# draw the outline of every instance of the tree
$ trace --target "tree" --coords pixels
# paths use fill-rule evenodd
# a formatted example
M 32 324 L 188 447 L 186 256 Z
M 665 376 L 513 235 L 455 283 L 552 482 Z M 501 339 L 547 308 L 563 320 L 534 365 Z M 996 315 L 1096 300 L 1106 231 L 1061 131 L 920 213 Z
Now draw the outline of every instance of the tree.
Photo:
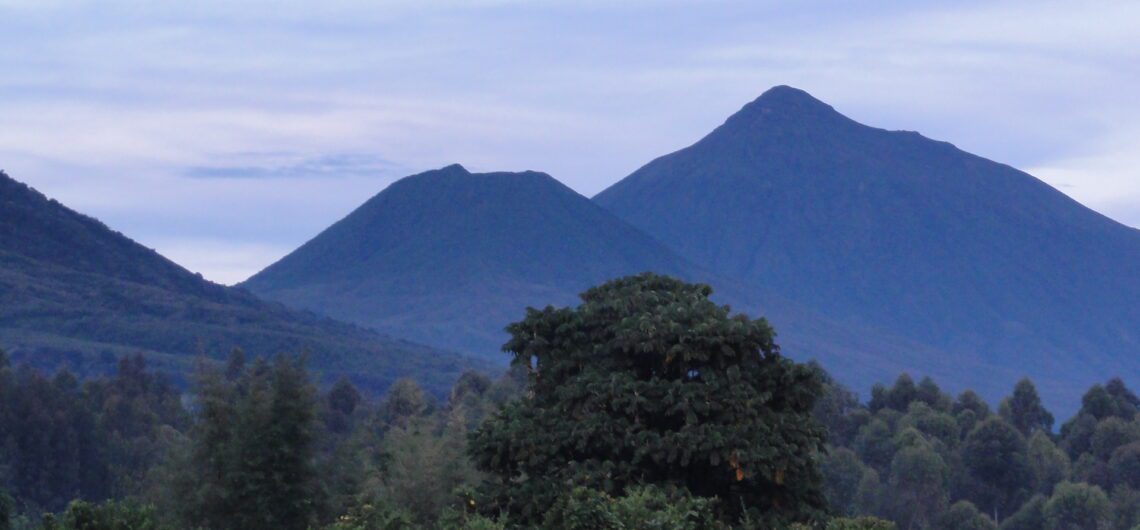
M 186 500 L 183 518 L 188 526 L 202 526 L 215 529 L 306 529 L 315 521 L 318 486 L 314 463 L 316 402 L 315 391 L 303 366 L 304 356 L 293 358 L 278 356 L 272 364 L 258 358 L 251 366 L 225 375 L 207 370 L 198 378 L 199 421 L 192 432 L 192 466 L 182 493 Z
M 957 414 L 965 410 L 971 410 L 979 421 L 987 419 L 991 413 L 989 405 L 975 392 L 971 390 L 966 390 L 961 393 L 956 400 L 953 407 L 953 412 Z
M 1082 412 L 1062 425 L 1061 433 L 1061 445 L 1073 461 L 1080 458 L 1082 454 L 1089 453 L 1092 437 L 1097 425 L 1097 420 L 1091 413 Z
M 349 433 L 354 426 L 353 416 L 363 399 L 359 392 L 347 379 L 341 378 L 331 388 L 323 401 L 322 416 L 322 423 L 331 433 L 341 436 Z
M 1004 520 L 1000 526 L 1001 530 L 1041 530 L 1046 527 L 1044 510 L 1048 498 L 1043 495 L 1036 495 L 1025 503 L 1012 515 Z
M 1028 378 L 1023 378 L 1016 384 L 1012 396 L 1003 401 L 1000 408 L 1002 417 L 1012 424 L 1023 436 L 1028 437 L 1038 430 L 1050 433 L 1054 422 L 1053 416 L 1043 406 L 1034 385 Z
M 893 459 L 891 466 L 890 485 L 893 491 L 895 521 L 906 521 L 905 528 L 922 528 L 927 527 L 932 518 L 945 507 L 947 500 L 945 484 L 948 470 L 942 458 L 930 448 L 928 444 L 922 443 L 900 449 Z
M 469 460 L 464 456 L 466 428 L 461 417 L 451 417 L 437 434 L 435 425 L 427 419 L 416 419 L 390 429 L 384 434 L 383 447 L 387 461 L 381 476 L 383 483 L 380 496 L 390 500 L 409 512 L 413 520 L 429 527 L 444 509 L 455 500 L 454 491 L 461 486 L 470 486 L 477 482 L 478 475 L 471 467 Z
M 256 426 L 262 436 L 252 436 L 250 431 L 243 432 L 247 446 L 242 449 L 244 454 L 261 456 L 262 461 L 245 469 L 247 476 L 252 476 L 245 491 L 265 509 L 260 520 L 266 524 L 262 528 L 308 528 L 315 517 L 318 487 L 314 464 L 316 392 L 304 367 L 306 356 L 288 357 L 281 355 L 274 359 L 271 379 L 268 410 L 251 406 L 252 417 L 247 419 L 249 426 Z M 247 529 L 258 528 L 250 524 Z
M 896 450 L 895 442 L 889 426 L 881 419 L 875 418 L 859 430 L 854 442 L 854 449 L 863 462 L 882 472 L 887 470 Z
M 1137 422 L 1127 421 L 1115 416 L 1101 420 L 1096 426 L 1090 441 L 1090 451 L 1098 459 L 1106 462 L 1117 448 L 1140 440 L 1140 426 Z
M 872 398 L 867 407 L 873 412 L 886 408 L 901 412 L 906 410 L 911 402 L 919 398 L 919 390 L 909 374 L 903 373 L 896 380 L 893 386 L 889 389 L 877 384 L 872 389 Z M 934 392 L 940 393 L 935 385 Z M 930 394 L 930 388 L 925 391 Z
M 1106 418 L 1117 416 L 1119 412 L 1117 400 L 1102 386 L 1098 384 L 1090 388 L 1082 398 L 1082 404 L 1081 413 L 1086 413 L 1098 420 L 1102 420 Z
M 971 390 L 966 390 L 960 394 L 953 406 L 953 413 L 956 419 L 960 429 L 960 436 L 964 437 L 967 434 L 980 422 L 988 418 L 991 414 L 989 405 L 977 394 Z
M 859 514 L 858 498 L 859 486 L 868 471 L 867 467 L 860 461 L 855 453 L 846 448 L 837 448 L 829 451 L 820 464 L 824 479 L 824 492 L 828 505 L 834 513 L 849 516 Z
M 1046 530 L 1109 530 L 1112 520 L 1112 507 L 1107 496 L 1101 488 L 1080 483 L 1061 482 L 1056 488 L 1052 496 L 1046 503 L 1044 509 Z
M 1018 502 L 1027 489 L 1031 476 L 1026 460 L 1026 443 L 1020 432 L 999 417 L 993 417 L 978 425 L 968 436 L 963 448 L 963 458 L 971 475 L 978 483 L 972 496 L 977 505 L 992 515 L 994 520 L 1001 520 L 1001 513 L 1008 513 L 1018 506 Z
M 1107 393 L 1112 397 L 1116 404 L 1116 415 L 1126 420 L 1130 420 L 1134 419 L 1140 409 L 1140 400 L 1124 383 L 1120 378 L 1114 378 L 1107 382 L 1104 388 Z
M 928 437 L 941 441 L 947 447 L 956 447 L 959 437 L 959 427 L 957 421 L 949 414 L 933 408 L 923 401 L 915 401 L 909 406 L 906 414 L 900 419 L 898 429 L 904 429 L 911 426 Z
M 1051 492 L 1055 484 L 1068 478 L 1071 469 L 1070 460 L 1066 454 L 1056 446 L 1044 431 L 1036 431 L 1029 439 L 1027 443 L 1027 460 L 1033 479 L 1035 492 L 1046 494 Z
M 383 429 L 395 426 L 403 426 L 413 419 L 419 417 L 424 416 L 431 412 L 431 404 L 426 394 L 415 381 L 409 378 L 400 378 L 388 390 L 378 410 L 379 420 Z
M 0 530 L 11 530 L 11 520 L 14 514 L 14 500 L 2 489 L 0 489 Z M 0 362 L 4 361 L 3 354 L 4 356 L 3 350 L 0 350 Z
M 1110 470 L 1114 486 L 1124 485 L 1132 489 L 1140 490 L 1140 442 L 1133 442 L 1119 447 L 1114 450 L 1108 466 Z
M 940 388 L 931 378 L 927 376 L 920 381 L 917 388 L 916 400 L 926 404 L 931 408 L 939 412 L 948 413 L 952 411 L 953 407 L 953 402 L 950 396 L 942 392 Z
M 817 402 L 813 414 L 819 423 L 826 428 L 829 436 L 829 443 L 836 446 L 849 445 L 864 421 L 869 421 L 869 415 L 867 411 L 859 406 L 858 396 L 835 380 L 819 366 L 813 362 L 808 364 L 815 370 L 823 384 L 823 394 Z
M 4 392 L 3 412 L 6 417 L 0 437 L 0 466 L 7 467 L 6 477 L 0 477 L 22 506 L 43 511 L 62 510 L 72 498 L 79 497 L 99 500 L 109 496 L 111 483 L 106 462 L 101 453 L 104 444 L 93 409 L 77 379 L 65 369 L 49 379 L 22 365 L 11 378 L 11 385 Z M 8 370 L 0 370 L 1 377 Z
M 938 530 L 997 530 L 997 524 L 987 517 L 981 514 L 975 506 L 968 501 L 959 501 L 938 517 L 934 528 Z
M 1140 524 L 1140 491 L 1135 490 L 1125 485 L 1116 485 L 1112 491 L 1110 497 L 1113 506 L 1114 520 L 1114 529 L 1125 530 L 1131 530 Z
M 470 452 L 478 466 L 495 477 L 489 486 L 492 510 L 500 507 L 518 515 L 517 523 L 534 524 L 571 483 L 619 496 L 628 488 L 644 483 L 686 490 L 696 497 L 719 498 L 717 517 L 729 524 L 744 513 L 772 524 L 816 518 L 825 508 L 816 461 L 823 445 L 823 432 L 810 415 L 821 389 L 813 370 L 781 357 L 768 322 L 735 315 L 707 299 L 712 289 L 649 273 L 615 280 L 586 291 L 578 308 L 527 310 L 527 318 L 508 327 L 512 339 L 503 347 L 513 355 L 512 364 L 532 367 L 526 397 L 506 405 L 474 432 Z

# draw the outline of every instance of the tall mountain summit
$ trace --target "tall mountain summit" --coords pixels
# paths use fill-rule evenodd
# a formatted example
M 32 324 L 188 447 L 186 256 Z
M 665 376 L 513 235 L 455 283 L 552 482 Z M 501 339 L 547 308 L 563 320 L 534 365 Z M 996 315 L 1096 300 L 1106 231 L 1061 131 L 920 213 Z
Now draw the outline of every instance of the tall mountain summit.
M 776 294 L 837 321 L 852 324 L 870 334 L 885 332 L 911 339 L 955 361 L 936 369 L 928 351 L 895 360 L 957 387 L 976 386 L 992 397 L 1006 393 L 1017 376 L 1031 376 L 1055 403 L 1073 399 L 1092 382 L 1115 376 L 1140 380 L 1140 231 L 1121 225 L 1085 207 L 1028 174 L 910 132 L 881 130 L 856 123 L 802 90 L 777 86 L 747 105 L 696 144 L 651 161 L 592 200 L 694 262 L 719 273 Z
M 109 228 L 98 221 L 71 210 L 0 172 L 0 343 L 16 360 L 49 370 L 65 365 L 81 373 L 111 369 L 117 356 L 142 352 L 153 367 L 179 378 L 190 373 L 198 356 L 223 357 L 237 346 L 253 356 L 310 351 L 310 366 L 327 378 L 346 376 L 375 393 L 400 376 L 413 376 L 438 393 L 444 393 L 461 370 L 474 364 L 455 354 L 401 340 L 259 299 L 245 290 L 213 284 Z
M 241 284 L 261 296 L 421 341 L 505 360 L 498 350 L 507 338 L 504 326 L 523 317 L 525 307 L 573 303 L 578 293 L 607 279 L 650 270 L 692 278 L 695 267 L 654 240 L 545 174 L 534 172 L 473 174 L 457 164 L 400 179 L 310 241 Z

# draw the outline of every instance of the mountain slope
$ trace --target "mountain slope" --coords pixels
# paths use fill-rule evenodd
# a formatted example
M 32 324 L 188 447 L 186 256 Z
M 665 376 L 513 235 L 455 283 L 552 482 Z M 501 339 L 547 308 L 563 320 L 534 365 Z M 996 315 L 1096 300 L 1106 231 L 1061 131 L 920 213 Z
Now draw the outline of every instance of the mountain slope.
M 242 284 L 261 296 L 411 338 L 502 360 L 499 349 L 506 340 L 504 326 L 523 317 L 525 307 L 573 303 L 578 293 L 609 278 L 651 270 L 692 278 L 695 268 L 661 245 L 547 175 L 537 172 L 472 174 L 457 164 L 405 178 L 395 183 L 295 251 Z
M 910 132 L 886 131 L 857 124 L 801 90 L 776 86 L 745 107 L 696 144 L 653 161 L 595 197 L 594 201 L 700 265 L 764 289 L 839 321 L 908 338 L 953 358 L 953 365 L 920 353 L 897 359 L 956 387 L 978 386 L 992 398 L 1007 391 L 1018 375 L 1031 375 L 1055 402 L 1071 399 L 1091 382 L 1116 374 L 1137 381 L 1140 370 L 1140 233 L 1091 211 L 1029 175 Z
M 67 208 L 0 172 L 0 345 L 17 359 L 48 370 L 65 364 L 83 373 L 110 368 L 116 355 L 144 351 L 152 365 L 179 378 L 187 374 L 199 353 L 218 358 L 238 346 L 252 356 L 310 350 L 310 366 L 329 378 L 345 375 L 371 391 L 380 391 L 398 376 L 415 376 L 434 391 L 442 393 L 469 362 L 454 354 L 396 339 L 258 299 L 247 291 L 213 284 L 88 217 Z

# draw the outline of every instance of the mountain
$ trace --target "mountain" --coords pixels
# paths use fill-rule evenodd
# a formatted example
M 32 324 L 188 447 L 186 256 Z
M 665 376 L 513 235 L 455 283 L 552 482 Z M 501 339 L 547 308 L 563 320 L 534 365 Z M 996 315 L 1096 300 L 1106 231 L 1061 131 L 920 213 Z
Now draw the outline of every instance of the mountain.
M 310 367 L 327 379 L 346 376 L 366 389 L 377 393 L 398 377 L 412 376 L 442 395 L 463 369 L 479 365 L 452 353 L 401 340 L 262 300 L 242 289 L 213 284 L 92 219 L 71 210 L 0 172 L 0 345 L 18 361 L 49 370 L 65 365 L 83 374 L 111 369 L 118 355 L 143 352 L 152 367 L 181 379 L 190 373 L 199 354 L 220 359 L 237 346 L 251 356 L 310 351 Z
M 1007 394 L 1018 376 L 1031 376 L 1052 403 L 1072 402 L 1093 382 L 1117 375 L 1140 384 L 1140 232 L 1095 213 L 1028 174 L 912 132 L 879 130 L 853 121 L 801 90 L 778 86 L 762 94 L 697 143 L 654 160 L 593 198 L 594 202 L 651 235 L 685 257 L 716 272 L 780 296 L 805 309 L 862 330 L 865 335 L 888 334 L 922 344 L 925 350 L 878 356 L 891 365 L 907 365 L 955 388 L 975 387 L 991 398 Z M 897 375 L 883 370 L 876 379 L 885 380 Z M 869 381 L 850 381 L 862 388 Z
M 295 251 L 244 282 L 242 286 L 263 297 L 418 340 L 505 361 L 499 350 L 507 338 L 504 326 L 523 317 L 527 306 L 565 305 L 575 302 L 577 294 L 593 285 L 615 277 L 651 270 L 687 277 L 696 277 L 696 268 L 660 244 L 547 175 L 538 172 L 472 174 L 458 164 L 400 179 Z

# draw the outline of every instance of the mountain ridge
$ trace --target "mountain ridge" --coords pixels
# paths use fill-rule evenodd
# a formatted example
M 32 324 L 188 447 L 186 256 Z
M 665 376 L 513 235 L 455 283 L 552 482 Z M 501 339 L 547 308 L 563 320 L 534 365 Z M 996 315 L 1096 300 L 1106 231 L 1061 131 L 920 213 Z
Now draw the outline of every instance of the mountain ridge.
M 1125 375 L 1135 378 L 1140 372 L 1128 355 L 1140 351 L 1134 329 L 1140 328 L 1140 282 L 1128 271 L 1140 266 L 1139 233 L 1089 209 L 1028 174 L 912 132 L 888 131 L 856 123 L 801 90 L 779 87 L 766 92 L 694 144 L 653 160 L 592 199 L 694 262 L 741 281 L 764 287 L 835 319 L 893 331 L 952 354 L 995 365 L 994 352 L 1009 369 L 1034 359 L 1033 348 L 1046 353 L 1044 358 L 1073 369 L 1086 387 L 1090 377 L 1107 375 L 1105 354 L 1124 363 Z M 1038 369 L 1025 375 L 1048 376 L 1048 384 L 1063 384 L 1058 374 Z M 932 374 L 950 382 L 963 382 L 962 374 Z M 1081 354 L 1090 350 L 1108 350 L 1098 354 Z M 992 398 L 1000 390 L 985 389 Z
M 654 268 L 692 278 L 695 267 L 543 172 L 470 173 L 458 163 L 398 180 L 278 262 L 239 284 L 262 296 L 418 340 L 474 352 L 487 358 L 506 359 L 497 352 L 507 337 L 502 328 L 524 315 L 524 307 L 573 303 L 578 293 L 601 281 Z
M 443 393 L 464 368 L 481 366 L 457 355 L 260 300 L 245 290 L 213 284 L 90 217 L 74 211 L 0 171 L 0 344 L 18 361 L 49 371 L 66 365 L 82 373 L 113 368 L 116 357 L 141 351 L 156 369 L 184 381 L 199 357 L 219 359 L 238 346 L 251 355 L 296 354 L 309 349 L 311 366 L 327 378 L 346 376 L 370 392 L 378 392 L 400 376 L 415 375 L 434 392 Z

